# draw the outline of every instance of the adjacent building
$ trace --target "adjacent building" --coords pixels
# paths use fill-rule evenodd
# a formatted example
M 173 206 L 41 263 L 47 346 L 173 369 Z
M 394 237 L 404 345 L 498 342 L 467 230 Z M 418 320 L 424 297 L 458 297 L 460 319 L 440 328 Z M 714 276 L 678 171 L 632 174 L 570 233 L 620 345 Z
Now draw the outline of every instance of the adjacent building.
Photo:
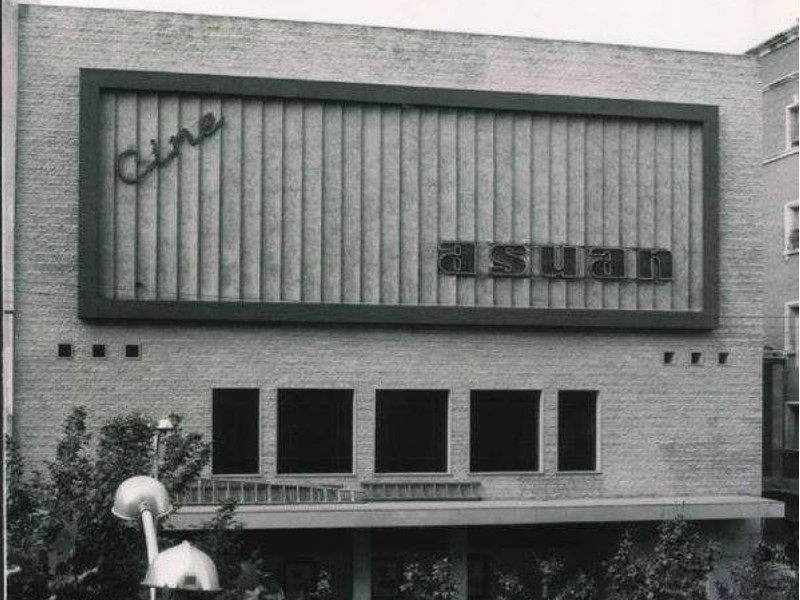
M 798 373 L 797 352 L 798 308 L 798 30 L 796 26 L 774 36 L 748 53 L 758 58 L 760 80 L 763 97 L 763 191 L 759 200 L 763 208 L 765 251 L 764 344 L 765 417 L 764 438 L 764 490 L 767 495 L 785 500 L 787 507 L 787 515 L 796 536 L 797 518 L 798 468 Z
M 721 540 L 730 556 L 758 539 L 763 518 L 783 516 L 782 504 L 761 497 L 761 387 L 763 275 L 759 65 L 754 57 L 450 33 L 172 14 L 37 6 L 19 7 L 13 430 L 28 461 L 42 461 L 52 454 L 63 418 L 75 405 L 87 405 L 93 427 L 115 412 L 139 411 L 155 418 L 175 412 L 214 443 L 212 465 L 171 522 L 187 529 L 208 518 L 221 498 L 236 494 L 239 518 L 292 598 L 299 596 L 321 566 L 330 572 L 337 598 L 390 598 L 403 552 L 420 549 L 450 554 L 462 598 L 488 595 L 490 573 L 521 556 L 520 548 L 553 547 L 586 559 L 628 523 L 646 533 L 655 521 L 681 514 Z

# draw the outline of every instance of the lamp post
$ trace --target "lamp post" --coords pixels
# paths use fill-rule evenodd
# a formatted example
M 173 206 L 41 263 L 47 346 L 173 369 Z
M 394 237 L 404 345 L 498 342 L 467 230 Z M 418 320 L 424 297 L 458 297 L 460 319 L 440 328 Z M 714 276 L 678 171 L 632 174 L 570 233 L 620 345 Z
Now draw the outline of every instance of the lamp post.
M 173 590 L 187 590 L 213 592 L 219 590 L 217 569 L 210 557 L 187 541 L 183 542 L 175 547 L 159 552 L 157 540 L 156 527 L 157 520 L 169 514 L 173 509 L 168 493 L 164 485 L 156 479 L 158 472 L 159 439 L 162 434 L 175 429 L 175 419 L 162 419 L 157 426 L 154 442 L 153 476 L 134 476 L 122 482 L 116 490 L 112 513 L 120 519 L 130 522 L 141 521 L 144 533 L 148 559 L 148 570 L 142 584 L 152 588 L 150 596 L 154 600 L 157 589 L 166 588 Z

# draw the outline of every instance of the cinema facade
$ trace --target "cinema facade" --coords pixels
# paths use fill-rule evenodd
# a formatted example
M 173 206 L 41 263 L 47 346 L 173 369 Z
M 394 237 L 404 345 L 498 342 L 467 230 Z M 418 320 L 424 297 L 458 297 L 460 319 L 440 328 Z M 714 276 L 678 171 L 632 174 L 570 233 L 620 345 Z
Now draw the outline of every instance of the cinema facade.
M 21 6 L 19 18 L 13 431 L 29 461 L 51 457 L 62 420 L 74 405 L 87 405 L 92 427 L 114 414 L 137 411 L 156 418 L 175 412 L 214 443 L 212 464 L 171 521 L 179 529 L 199 526 L 228 494 L 239 499 L 238 517 L 291 597 L 297 597 L 324 566 L 339 598 L 389 598 L 405 551 L 425 550 L 450 555 L 462 598 L 490 597 L 492 571 L 512 566 L 531 549 L 560 553 L 572 560 L 596 558 L 626 525 L 647 536 L 656 521 L 678 515 L 696 521 L 733 556 L 758 538 L 762 519 L 782 515 L 782 506 L 760 497 L 762 252 L 759 245 L 760 111 L 756 61 L 749 57 L 462 34 L 79 8 Z

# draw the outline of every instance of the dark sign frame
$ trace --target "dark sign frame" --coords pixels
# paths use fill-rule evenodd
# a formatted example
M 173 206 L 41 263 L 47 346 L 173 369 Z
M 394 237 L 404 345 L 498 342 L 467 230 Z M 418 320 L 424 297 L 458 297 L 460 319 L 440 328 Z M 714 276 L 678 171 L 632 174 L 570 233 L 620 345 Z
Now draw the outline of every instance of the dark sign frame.
M 81 319 L 121 319 L 322 323 L 349 323 L 616 328 L 623 329 L 673 329 L 706 330 L 718 327 L 718 178 L 719 131 L 717 106 L 488 91 L 350 83 L 153 72 L 80 69 L 79 262 L 79 291 L 78 314 Z M 365 305 L 314 303 L 118 300 L 102 298 L 99 294 L 98 240 L 99 236 L 99 102 L 102 89 L 218 95 L 270 97 L 533 112 L 688 121 L 702 124 L 703 150 L 703 309 L 698 311 L 571 309 L 442 306 Z

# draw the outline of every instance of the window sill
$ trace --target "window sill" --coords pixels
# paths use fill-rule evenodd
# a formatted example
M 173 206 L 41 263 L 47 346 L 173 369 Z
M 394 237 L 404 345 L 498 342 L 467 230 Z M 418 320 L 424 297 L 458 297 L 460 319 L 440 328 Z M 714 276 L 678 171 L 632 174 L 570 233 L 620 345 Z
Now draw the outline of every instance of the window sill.
M 432 478 L 439 477 L 453 478 L 453 473 L 449 471 L 445 472 L 417 472 L 373 473 L 371 476 L 375 478 L 381 478 L 385 479 L 390 478 L 413 478 L 430 477 Z
M 233 478 L 253 479 L 265 477 L 263 476 L 266 475 L 260 472 L 258 473 L 243 473 L 245 474 L 227 473 L 223 474 L 219 473 L 212 473 L 208 476 L 213 479 L 223 480 Z
M 354 478 L 358 475 L 354 472 L 347 472 L 343 473 L 274 473 L 273 476 L 277 479 L 292 479 L 296 478 L 305 479 L 324 479 L 328 478 L 332 479 L 343 478 Z
M 469 472 L 468 476 L 482 477 L 491 476 L 541 476 L 546 474 L 540 470 L 538 471 L 489 471 Z
M 771 163 L 782 159 L 790 156 L 798 154 L 799 148 L 792 148 L 788 149 L 781 153 L 773 156 L 762 161 L 762 165 L 770 164 Z
M 581 476 L 590 475 L 601 475 L 604 473 L 601 471 L 557 471 L 553 474 L 560 476 L 583 475 Z

